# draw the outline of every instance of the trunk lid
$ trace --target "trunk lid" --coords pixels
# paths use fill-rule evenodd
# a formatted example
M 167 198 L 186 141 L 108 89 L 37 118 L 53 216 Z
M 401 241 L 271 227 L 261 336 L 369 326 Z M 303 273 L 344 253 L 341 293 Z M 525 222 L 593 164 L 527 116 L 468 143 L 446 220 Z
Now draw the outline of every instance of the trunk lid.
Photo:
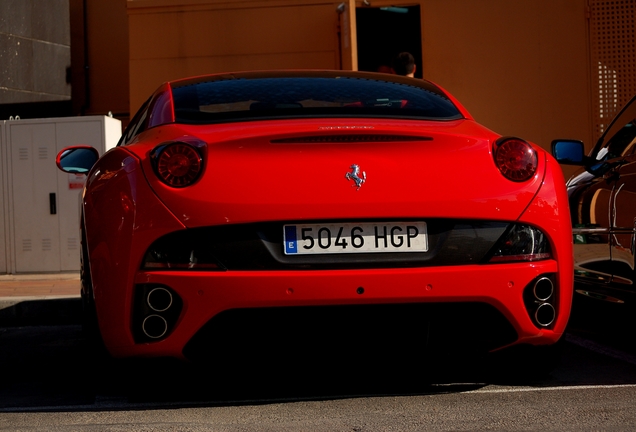
M 130 145 L 129 149 L 139 155 L 150 184 L 167 207 L 188 227 L 272 221 L 335 220 L 421 218 L 465 218 L 512 221 L 517 219 L 535 195 L 542 181 L 545 164 L 545 157 L 540 157 L 538 173 L 528 182 L 516 183 L 505 179 L 494 164 L 491 143 L 500 136 L 470 120 L 438 121 L 294 119 L 199 126 L 173 126 L 152 131 L 154 144 Z M 151 148 L 162 141 L 176 140 L 181 136 L 193 136 L 206 142 L 203 174 L 194 185 L 180 189 L 171 188 L 160 182 L 154 173 L 148 157 Z M 353 165 L 358 165 L 363 184 L 356 186 Z

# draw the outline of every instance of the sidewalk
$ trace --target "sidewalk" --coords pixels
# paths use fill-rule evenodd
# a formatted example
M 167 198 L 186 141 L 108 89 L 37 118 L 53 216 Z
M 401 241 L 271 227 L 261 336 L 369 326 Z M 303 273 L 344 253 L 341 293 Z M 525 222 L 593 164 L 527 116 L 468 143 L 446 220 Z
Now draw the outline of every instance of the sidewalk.
M 80 322 L 81 309 L 79 272 L 71 273 L 37 274 L 13 275 L 0 275 L 0 327 L 7 326 L 21 326 L 67 324 L 76 324 Z
M 56 298 L 62 296 L 74 296 L 79 297 L 80 293 L 80 284 L 78 271 L 71 273 L 37 274 L 13 275 L 0 275 L 0 299 L 10 297 L 26 297 L 49 298 Z

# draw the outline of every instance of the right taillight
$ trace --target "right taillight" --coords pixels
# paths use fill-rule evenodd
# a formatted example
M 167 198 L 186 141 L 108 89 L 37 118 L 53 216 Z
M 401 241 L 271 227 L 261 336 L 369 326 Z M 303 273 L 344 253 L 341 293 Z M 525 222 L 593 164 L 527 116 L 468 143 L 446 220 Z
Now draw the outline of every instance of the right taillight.
M 537 153 L 529 143 L 523 140 L 516 138 L 501 138 L 495 142 L 494 149 L 494 157 L 496 166 L 507 179 L 517 182 L 526 181 L 533 177 L 538 167 L 538 160 Z
M 160 180 L 169 186 L 179 188 L 189 186 L 197 180 L 202 171 L 203 166 L 202 159 L 197 149 L 190 144 L 179 142 L 175 142 L 158 147 L 154 152 L 153 159 L 156 173 Z
M 540 229 L 527 225 L 513 224 L 505 233 L 497 243 L 493 249 L 492 254 L 488 262 L 493 263 L 538 261 L 552 258 L 549 241 L 546 235 Z

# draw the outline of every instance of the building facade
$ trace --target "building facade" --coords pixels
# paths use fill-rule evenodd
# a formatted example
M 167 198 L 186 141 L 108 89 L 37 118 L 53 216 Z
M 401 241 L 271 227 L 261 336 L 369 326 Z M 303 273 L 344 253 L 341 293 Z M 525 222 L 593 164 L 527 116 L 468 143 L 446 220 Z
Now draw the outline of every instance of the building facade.
M 0 114 L 19 113 L 1 108 L 13 103 L 40 102 L 45 99 L 73 105 L 69 115 L 105 115 L 110 112 L 125 123 L 155 88 L 165 81 L 192 75 L 243 70 L 291 68 L 375 70 L 398 51 L 410 51 L 415 56 L 419 74 L 439 84 L 459 98 L 479 122 L 503 134 L 521 136 L 547 148 L 553 138 L 580 138 L 590 148 L 615 114 L 636 92 L 635 0 L 409 0 L 397 3 L 393 0 L 59 0 L 46 1 L 0 0 L 0 68 Z M 44 31 L 48 51 L 25 48 L 36 42 Z M 54 30 L 44 30 L 50 21 L 58 23 Z M 24 35 L 20 46 L 15 42 Z

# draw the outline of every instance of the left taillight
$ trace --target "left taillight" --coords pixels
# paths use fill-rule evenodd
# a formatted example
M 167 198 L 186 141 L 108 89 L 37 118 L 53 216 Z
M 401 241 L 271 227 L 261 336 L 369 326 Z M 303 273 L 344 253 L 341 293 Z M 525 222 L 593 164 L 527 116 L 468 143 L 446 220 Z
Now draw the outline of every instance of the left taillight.
M 198 149 L 189 144 L 181 142 L 175 142 L 158 146 L 153 152 L 153 163 L 155 171 L 160 180 L 167 185 L 172 187 L 179 188 L 186 187 L 194 183 L 199 177 L 203 169 L 203 160 Z
M 536 172 L 538 165 L 538 157 L 536 152 L 532 146 L 524 140 L 516 138 L 503 137 L 496 141 L 493 149 L 495 164 L 502 174 L 508 179 L 517 182 L 522 182 L 531 179 Z

